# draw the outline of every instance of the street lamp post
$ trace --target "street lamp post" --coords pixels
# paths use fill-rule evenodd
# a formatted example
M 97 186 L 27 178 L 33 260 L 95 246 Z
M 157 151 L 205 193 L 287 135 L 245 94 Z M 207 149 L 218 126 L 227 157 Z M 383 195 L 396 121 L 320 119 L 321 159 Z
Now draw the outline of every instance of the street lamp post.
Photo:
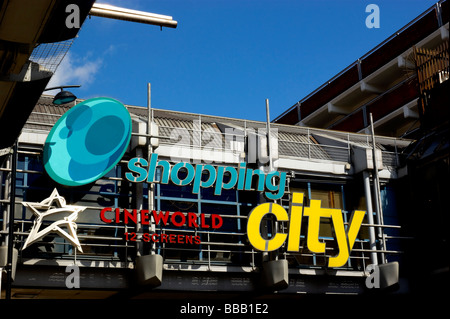
M 81 85 L 68 85 L 66 86 L 59 86 L 55 87 L 47 88 L 43 91 L 47 91 L 56 89 L 60 89 L 61 91 L 55 95 L 53 100 L 53 104 L 58 105 L 60 105 L 72 102 L 77 98 L 74 94 L 68 91 L 62 90 L 65 88 L 70 88 L 81 87 Z

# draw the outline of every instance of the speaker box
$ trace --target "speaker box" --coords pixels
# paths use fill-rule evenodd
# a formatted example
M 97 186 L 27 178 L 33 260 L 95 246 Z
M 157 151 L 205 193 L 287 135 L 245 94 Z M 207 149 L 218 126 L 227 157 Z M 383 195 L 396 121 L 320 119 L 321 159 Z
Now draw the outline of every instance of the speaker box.
M 289 285 L 288 267 L 288 263 L 286 259 L 282 259 L 280 260 L 276 260 L 265 262 L 263 264 L 262 280 L 266 287 L 275 290 L 281 290 L 287 288 Z
M 399 282 L 399 266 L 398 262 L 389 262 L 391 263 L 387 263 L 378 265 L 378 266 L 380 274 L 379 280 L 380 278 L 380 288 L 385 288 L 393 286 Z
M 4 276 L 2 276 L 2 280 L 6 280 L 6 269 L 7 263 L 8 257 L 7 259 L 8 253 L 8 247 L 6 246 L 0 246 L 0 266 L 3 270 Z M 13 247 L 12 262 L 12 280 L 14 281 L 16 270 L 17 261 L 18 255 L 18 250 L 14 248 Z
M 163 257 L 160 255 L 154 254 L 156 255 L 149 255 L 141 256 L 136 258 L 135 269 L 137 277 L 137 281 L 139 285 L 156 287 L 161 285 L 162 281 Z

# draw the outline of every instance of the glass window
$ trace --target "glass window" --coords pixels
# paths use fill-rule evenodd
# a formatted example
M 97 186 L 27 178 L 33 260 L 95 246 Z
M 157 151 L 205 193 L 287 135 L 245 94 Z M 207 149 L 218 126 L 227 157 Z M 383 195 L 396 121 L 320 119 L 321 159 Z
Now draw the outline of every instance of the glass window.
M 192 193 L 192 186 L 190 185 L 183 186 L 179 186 L 171 184 L 156 184 L 159 186 L 160 196 L 166 197 L 181 198 L 188 198 L 195 199 L 199 196 L 198 195 Z M 181 175 L 181 171 L 180 174 L 178 175 Z
M 342 191 L 339 184 L 338 186 L 334 185 L 311 185 L 311 199 L 317 200 L 321 200 L 321 208 L 333 208 L 342 209 L 344 208 L 343 204 Z
M 176 212 L 178 211 L 183 212 L 192 212 L 197 213 L 198 211 L 198 203 L 195 201 L 181 201 L 174 199 L 165 199 L 167 200 L 162 200 L 160 201 L 160 205 L 157 209 L 163 211 Z

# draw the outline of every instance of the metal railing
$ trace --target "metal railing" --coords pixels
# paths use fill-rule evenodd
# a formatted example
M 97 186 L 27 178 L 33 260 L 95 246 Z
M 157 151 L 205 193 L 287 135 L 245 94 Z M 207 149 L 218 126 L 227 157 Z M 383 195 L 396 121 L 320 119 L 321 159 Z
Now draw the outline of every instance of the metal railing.
M 442 26 L 443 22 L 441 14 L 441 4 L 444 0 L 440 0 L 440 1 L 430 7 L 397 31 L 373 48 L 330 79 L 304 97 L 300 100 L 294 105 L 290 107 L 274 119 L 273 122 L 277 122 L 285 116 L 294 109 L 325 88 L 348 71 L 356 66 L 358 67 L 359 73 L 359 81 L 366 77 L 361 74 L 361 62 L 374 53 L 382 48 L 388 43 L 398 37 L 406 30 L 425 17 L 433 11 L 437 12 L 436 13 L 436 20 L 439 28 Z M 301 118 L 298 119 L 300 122 Z M 416 40 L 419 41 L 420 39 Z
M 215 266 L 234 266 L 255 268 L 261 265 L 261 253 L 253 249 L 247 240 L 245 231 L 231 231 L 183 230 L 175 228 L 170 227 L 158 227 L 156 233 L 163 234 L 191 235 L 195 233 L 202 238 L 200 245 L 187 245 L 183 246 L 167 242 L 157 243 L 156 252 L 163 256 L 165 264 L 182 264 Z M 136 251 L 136 243 L 143 240 L 127 241 L 123 233 L 136 231 L 134 226 L 116 225 L 112 226 L 96 224 L 80 224 L 78 226 L 78 237 L 84 252 L 80 254 L 72 245 L 56 235 L 49 235 L 46 240 L 35 243 L 33 251 L 27 250 L 19 252 L 22 260 L 33 259 L 65 260 L 69 259 L 114 262 L 121 262 L 123 268 L 130 268 L 129 263 L 134 260 Z M 322 254 L 311 253 L 304 243 L 300 245 L 298 253 L 287 252 L 284 246 L 275 252 L 278 258 L 288 259 L 291 268 L 307 268 L 326 269 L 326 259 L 338 254 L 338 250 L 334 247 L 335 239 L 328 237 L 320 237 L 320 240 L 326 243 L 326 252 Z M 364 270 L 366 263 L 370 265 L 370 254 L 374 251 L 370 249 L 368 239 L 359 237 L 356 241 L 347 264 L 341 268 L 349 270 Z M 16 247 L 21 247 L 29 232 L 22 230 L 16 230 L 14 234 Z M 31 225 L 31 220 L 15 219 L 16 229 L 23 229 Z M 400 250 L 384 249 L 375 252 L 391 255 L 402 254 Z M 399 228 L 399 226 L 362 224 L 362 228 L 371 227 Z M 246 220 L 248 216 L 232 216 L 222 215 L 223 219 L 237 219 Z M 108 230 L 110 234 L 96 235 L 93 231 L 99 229 Z M 7 231 L 0 231 L 0 235 L 4 235 Z M 301 244 L 305 239 L 302 235 Z M 399 237 L 389 236 L 394 239 Z
M 351 149 L 352 145 L 357 145 L 363 147 L 372 148 L 372 146 L 369 135 L 325 131 L 316 129 L 306 128 L 298 128 L 299 133 L 283 134 L 279 134 L 275 126 L 274 131 L 278 137 L 276 145 L 279 157 L 290 157 L 307 160 L 316 160 L 333 161 L 345 163 L 351 163 Z M 201 130 L 189 129 L 181 127 L 175 127 L 159 126 L 159 135 L 166 138 L 160 140 L 160 145 L 165 145 L 189 147 L 201 150 L 213 150 L 227 152 L 241 153 L 255 146 L 249 145 L 248 135 L 236 135 L 235 139 L 231 134 L 209 131 L 205 133 Z M 409 140 L 398 140 L 381 137 L 377 138 L 377 147 L 382 150 L 383 160 L 384 165 L 390 167 L 397 167 L 399 164 L 399 155 L 398 150 L 403 148 L 412 142 Z M 333 142 L 334 139 L 334 145 L 316 142 L 314 135 L 326 135 Z M 384 141 L 387 141 L 387 146 L 382 145 Z M 389 147 L 392 151 L 387 150 Z
M 250 134 L 265 135 L 265 123 L 256 121 L 244 120 L 169 111 L 165 110 L 151 109 L 152 118 L 159 122 L 159 145 L 188 147 L 199 150 L 210 150 L 228 152 L 236 154 L 245 152 L 258 145 L 250 145 L 251 141 L 256 143 L 256 139 L 249 138 Z M 290 157 L 309 160 L 326 160 L 347 163 L 351 163 L 351 145 L 357 145 L 372 148 L 370 135 L 335 131 L 288 125 L 271 124 L 271 135 L 277 137 L 278 156 L 283 157 Z M 382 150 L 385 165 L 394 167 L 399 163 L 398 158 L 401 150 L 411 143 L 411 140 L 377 136 L 377 147 Z M 23 131 L 28 132 L 46 133 L 60 116 L 52 113 L 32 112 L 30 119 Z M 218 128 L 217 123 L 224 123 L 232 130 L 223 132 Z M 130 107 L 130 112 L 137 108 Z M 397 156 L 396 162 L 392 159 Z M 395 156 L 390 154 L 395 152 Z
M 254 269 L 260 266 L 262 260 L 260 252 L 254 250 L 248 241 L 246 233 L 247 216 L 248 212 L 241 209 L 241 213 L 233 214 L 219 214 L 228 228 L 215 230 L 207 229 L 180 228 L 169 224 L 156 226 L 156 234 L 174 234 L 187 236 L 192 235 L 200 236 L 201 240 L 200 244 L 192 245 L 181 245 L 167 241 L 156 243 L 156 251 L 164 257 L 164 263 L 170 267 L 178 267 L 182 265 L 190 265 L 194 267 L 203 267 L 207 270 L 211 270 L 215 266 L 236 266 L 238 270 L 247 267 Z M 78 226 L 77 234 L 84 252 L 80 253 L 68 242 L 56 235 L 50 235 L 26 250 L 20 252 L 20 260 L 72 260 L 114 262 L 116 267 L 131 268 L 136 254 L 136 241 L 127 240 L 126 233 L 137 232 L 135 225 L 76 222 Z M 301 241 L 300 252 L 296 253 L 286 251 L 284 246 L 276 252 L 277 257 L 288 259 L 289 267 L 301 269 L 307 268 L 320 269 L 326 269 L 326 259 L 337 254 L 335 240 L 331 235 L 319 238 L 327 243 L 326 254 L 316 254 L 309 251 Z M 342 269 L 362 271 L 370 261 L 371 250 L 367 233 L 367 227 L 400 228 L 396 226 L 363 223 L 361 232 L 356 241 L 348 262 Z M 14 224 L 14 241 L 17 248 L 22 247 L 32 225 L 33 221 L 20 212 L 18 208 Z M 0 200 L 0 218 L 10 205 L 9 198 Z M 103 207 L 94 206 L 87 206 L 86 214 L 97 215 Z M 387 255 L 394 255 L 402 253 L 395 249 L 390 249 L 388 245 L 385 249 L 376 251 Z M 19 173 L 25 175 L 42 174 L 39 170 L 22 169 Z M 101 179 L 111 183 L 122 181 L 120 177 Z M 21 197 L 19 193 L 15 205 L 22 207 Z M 244 205 L 236 197 L 235 202 L 228 205 Z M 208 204 L 215 204 L 213 200 L 205 200 L 197 199 Z M 397 240 L 400 236 L 392 235 L 387 240 Z M 344 220 L 348 220 L 349 214 L 343 210 Z M 1 238 L 8 233 L 4 228 L 0 233 Z M 280 227 L 280 231 L 287 231 L 287 228 Z M 47 226 L 52 222 L 46 222 L 42 226 Z M 103 195 L 115 195 L 107 192 Z M 206 218 L 210 218 L 210 214 L 205 214 Z M 9 172 L 6 167 L 2 172 Z M 101 191 L 94 194 L 102 195 Z M 149 230 L 144 228 L 144 233 Z M 303 235 L 300 240 L 305 240 Z M 5 220 L 1 219 L 0 224 Z

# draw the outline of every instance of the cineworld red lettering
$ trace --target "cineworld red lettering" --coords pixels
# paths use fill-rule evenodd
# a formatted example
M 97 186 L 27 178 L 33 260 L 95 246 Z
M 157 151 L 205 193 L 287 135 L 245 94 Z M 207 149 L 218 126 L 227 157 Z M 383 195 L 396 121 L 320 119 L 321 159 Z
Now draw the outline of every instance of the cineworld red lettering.
M 203 213 L 199 214 L 190 212 L 186 213 L 180 212 L 179 211 L 172 213 L 168 211 L 157 211 L 141 210 L 134 209 L 130 210 L 124 209 L 107 207 L 102 209 L 100 213 L 100 219 L 104 222 L 109 224 L 112 223 L 122 223 L 127 224 L 131 223 L 136 224 L 138 223 L 138 215 L 140 215 L 140 223 L 143 225 L 149 225 L 151 216 L 152 216 L 156 225 L 162 223 L 165 227 L 170 221 L 170 225 L 177 227 L 181 227 L 185 226 L 193 228 L 214 229 L 220 228 L 223 224 L 223 220 L 221 216 L 217 214 L 210 214 L 209 218 Z M 107 217 L 107 213 L 114 211 L 113 216 Z

